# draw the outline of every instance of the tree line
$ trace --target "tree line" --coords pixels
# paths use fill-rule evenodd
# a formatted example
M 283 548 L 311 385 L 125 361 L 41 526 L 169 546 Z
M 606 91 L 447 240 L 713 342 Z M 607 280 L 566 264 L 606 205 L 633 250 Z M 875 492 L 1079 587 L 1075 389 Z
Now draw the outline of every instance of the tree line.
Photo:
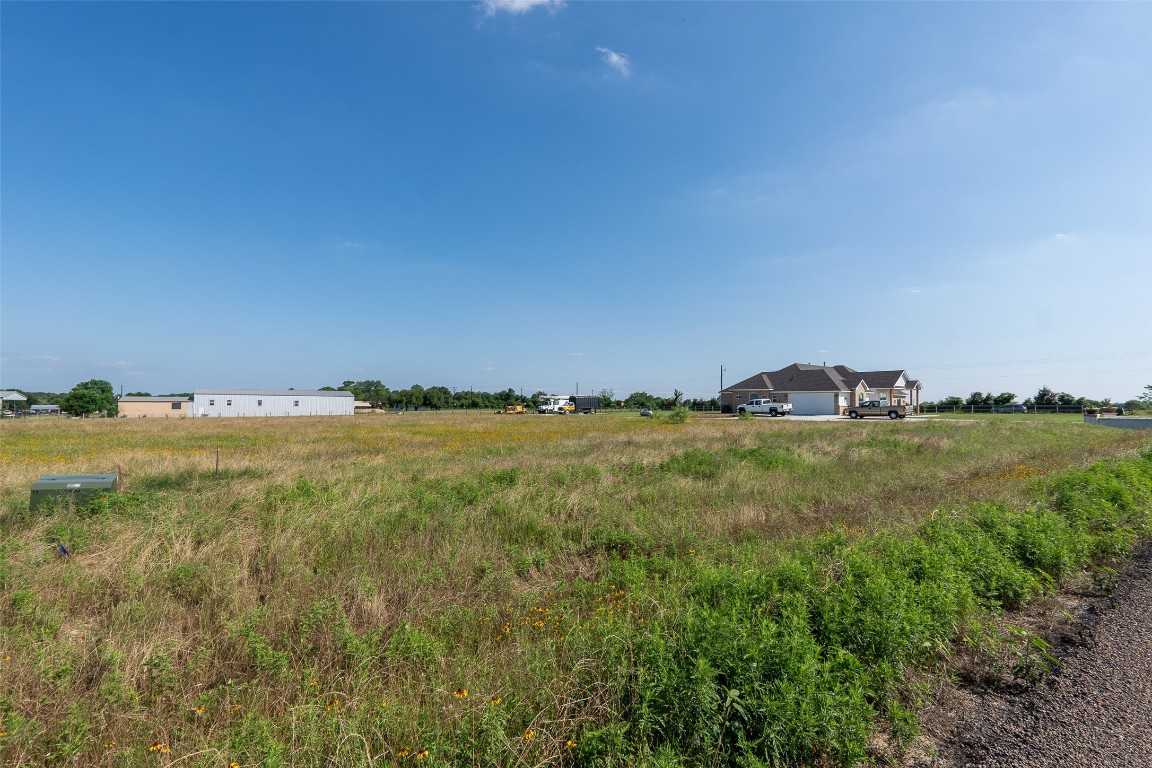
M 520 404 L 530 408 L 538 406 L 549 393 L 539 390 L 527 396 L 510 387 L 496 392 L 435 386 L 427 387 L 415 384 L 405 389 L 391 389 L 378 380 L 345 381 L 339 387 L 323 386 L 320 391 L 350 391 L 356 400 L 369 403 L 373 408 L 392 410 L 502 409 L 508 405 Z M 110 382 L 95 379 L 79 383 L 69 393 L 57 393 L 16 390 L 28 398 L 27 405 L 58 405 L 67 413 L 81 415 L 99 414 L 116 416 L 118 401 Z M 641 391 L 634 392 L 619 400 L 611 389 L 601 389 L 597 395 L 600 409 L 671 409 L 683 406 L 695 409 L 719 409 L 719 399 L 685 399 L 681 391 L 676 390 L 671 397 L 664 397 Z M 144 391 L 134 391 L 124 396 L 141 396 L 190 397 L 192 393 L 186 392 L 157 395 Z
M 349 381 L 337 387 L 329 386 L 321 387 L 322 391 L 350 391 L 356 400 L 369 403 L 373 408 L 410 410 L 421 409 L 437 410 L 454 409 L 498 409 L 517 404 L 532 408 L 538 406 L 550 394 L 541 390 L 526 395 L 511 388 L 492 392 L 469 389 L 458 389 L 441 386 L 425 387 L 417 383 L 405 389 L 391 389 L 378 380 Z M 663 397 L 639 391 L 618 400 L 613 390 L 605 388 L 597 393 L 600 409 L 668 409 L 684 406 L 691 408 L 719 408 L 719 399 L 685 399 L 682 392 L 676 389 L 671 397 Z
M 1124 402 L 1114 402 L 1109 398 L 1097 400 L 1064 392 L 1057 392 L 1046 386 L 1041 387 L 1034 396 L 1027 398 L 1020 404 L 1029 408 L 1039 407 L 1045 409 L 1057 406 L 1071 408 L 1098 408 L 1121 407 L 1127 410 L 1152 407 L 1152 384 L 1145 386 L 1143 394 Z M 1017 394 L 1010 392 L 998 393 L 975 391 L 966 398 L 956 395 L 950 396 L 936 402 L 928 401 L 921 403 L 922 408 L 947 408 L 1000 406 L 1017 404 Z
M 498 409 L 517 403 L 535 409 L 549 393 L 540 390 L 526 396 L 512 388 L 492 392 L 415 384 L 405 389 L 391 389 L 378 380 L 345 381 L 339 387 L 323 386 L 320 391 L 350 391 L 356 400 L 370 403 L 373 408 L 407 410 Z M 117 398 L 109 381 L 92 379 L 78 384 L 69 392 L 64 394 L 15 389 L 27 398 L 27 405 L 58 404 L 63 411 L 73 414 L 94 414 L 117 415 Z M 598 395 L 600 409 L 671 409 L 681 407 L 699 410 L 719 408 L 719 399 L 685 398 L 680 390 L 675 390 L 670 398 L 639 391 L 618 400 L 611 389 L 601 389 Z M 1148 384 L 1141 395 L 1121 403 L 1109 399 L 1097 400 L 1056 391 L 1044 386 L 1020 404 L 1030 408 L 1040 407 L 1095 408 L 1121 407 L 1127 410 L 1152 408 L 1152 384 Z M 1010 392 L 994 393 L 977 391 L 965 398 L 954 394 L 941 400 L 921 402 L 921 408 L 981 408 L 1016 404 L 1017 394 Z M 190 397 L 192 393 L 182 392 L 158 396 Z M 130 392 L 127 396 L 154 396 L 147 392 Z

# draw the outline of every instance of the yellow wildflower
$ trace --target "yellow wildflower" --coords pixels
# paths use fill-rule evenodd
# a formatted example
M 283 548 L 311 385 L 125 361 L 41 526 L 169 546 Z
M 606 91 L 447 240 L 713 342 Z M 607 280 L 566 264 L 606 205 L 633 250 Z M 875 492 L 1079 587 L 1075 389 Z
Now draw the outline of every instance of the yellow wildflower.
M 469 692 L 465 689 L 461 688 L 453 692 L 453 696 L 459 699 L 467 698 Z
M 523 738 L 527 741 L 531 741 L 535 736 L 535 730 L 529 728 L 524 731 Z
M 565 742 L 565 745 L 568 749 L 572 749 L 576 747 L 577 743 L 571 739 L 569 739 Z
M 488 700 L 488 704 L 492 706 L 498 706 L 502 701 L 502 697 L 497 696 L 493 696 Z
M 429 756 L 429 750 L 424 749 L 418 752 L 417 752 L 415 756 L 416 760 L 422 760 Z

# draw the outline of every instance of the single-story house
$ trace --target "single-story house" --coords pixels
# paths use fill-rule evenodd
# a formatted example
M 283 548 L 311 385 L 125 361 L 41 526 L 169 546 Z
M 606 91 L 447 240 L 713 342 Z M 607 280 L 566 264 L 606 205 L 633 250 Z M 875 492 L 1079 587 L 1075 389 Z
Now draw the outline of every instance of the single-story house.
M 921 383 L 911 378 L 905 370 L 857 371 L 844 365 L 828 366 L 795 363 L 777 371 L 762 372 L 723 389 L 721 393 L 721 409 L 726 412 L 733 412 L 743 403 L 756 398 L 766 398 L 793 404 L 792 413 L 798 415 L 841 415 L 848 407 L 867 401 L 876 400 L 913 407 L 918 410 Z
M 186 417 L 191 414 L 191 398 L 175 396 L 122 396 L 118 402 L 118 416 L 122 418 L 140 418 L 144 417 L 163 418 L 173 418 Z
M 59 405 L 51 404 L 38 404 L 29 406 L 29 410 L 35 415 L 58 415 L 61 413 L 61 409 Z

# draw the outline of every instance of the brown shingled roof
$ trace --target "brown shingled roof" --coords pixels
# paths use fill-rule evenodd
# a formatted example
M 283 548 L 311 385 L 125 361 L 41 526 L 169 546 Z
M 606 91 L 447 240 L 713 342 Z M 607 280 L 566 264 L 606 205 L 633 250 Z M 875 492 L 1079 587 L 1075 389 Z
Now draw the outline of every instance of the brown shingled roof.
M 860 372 L 843 365 L 829 366 L 794 363 L 777 371 L 759 373 L 742 381 L 725 388 L 724 392 L 765 389 L 769 390 L 806 392 L 851 391 L 863 380 L 869 388 L 893 388 L 902 373 L 907 378 L 905 370 Z

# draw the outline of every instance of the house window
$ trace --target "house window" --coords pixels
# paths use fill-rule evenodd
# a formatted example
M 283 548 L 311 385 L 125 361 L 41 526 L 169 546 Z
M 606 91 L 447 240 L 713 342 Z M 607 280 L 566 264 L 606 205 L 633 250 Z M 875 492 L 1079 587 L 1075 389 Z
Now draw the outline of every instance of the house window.
M 299 400 L 294 400 L 294 405 L 295 407 L 299 407 Z
M 258 406 L 262 406 L 262 399 L 258 399 L 257 404 Z
M 181 406 L 181 402 L 172 402 L 171 405 L 171 409 L 174 410 L 180 410 Z
M 208 404 L 210 405 L 208 406 L 214 406 L 214 399 L 210 399 Z
M 226 401 L 226 406 L 230 406 L 232 405 L 232 401 L 233 400 L 229 399 L 227 400 Z
M 748 394 L 748 401 L 751 401 L 755 399 L 760 398 L 759 397 L 758 393 L 752 392 Z

